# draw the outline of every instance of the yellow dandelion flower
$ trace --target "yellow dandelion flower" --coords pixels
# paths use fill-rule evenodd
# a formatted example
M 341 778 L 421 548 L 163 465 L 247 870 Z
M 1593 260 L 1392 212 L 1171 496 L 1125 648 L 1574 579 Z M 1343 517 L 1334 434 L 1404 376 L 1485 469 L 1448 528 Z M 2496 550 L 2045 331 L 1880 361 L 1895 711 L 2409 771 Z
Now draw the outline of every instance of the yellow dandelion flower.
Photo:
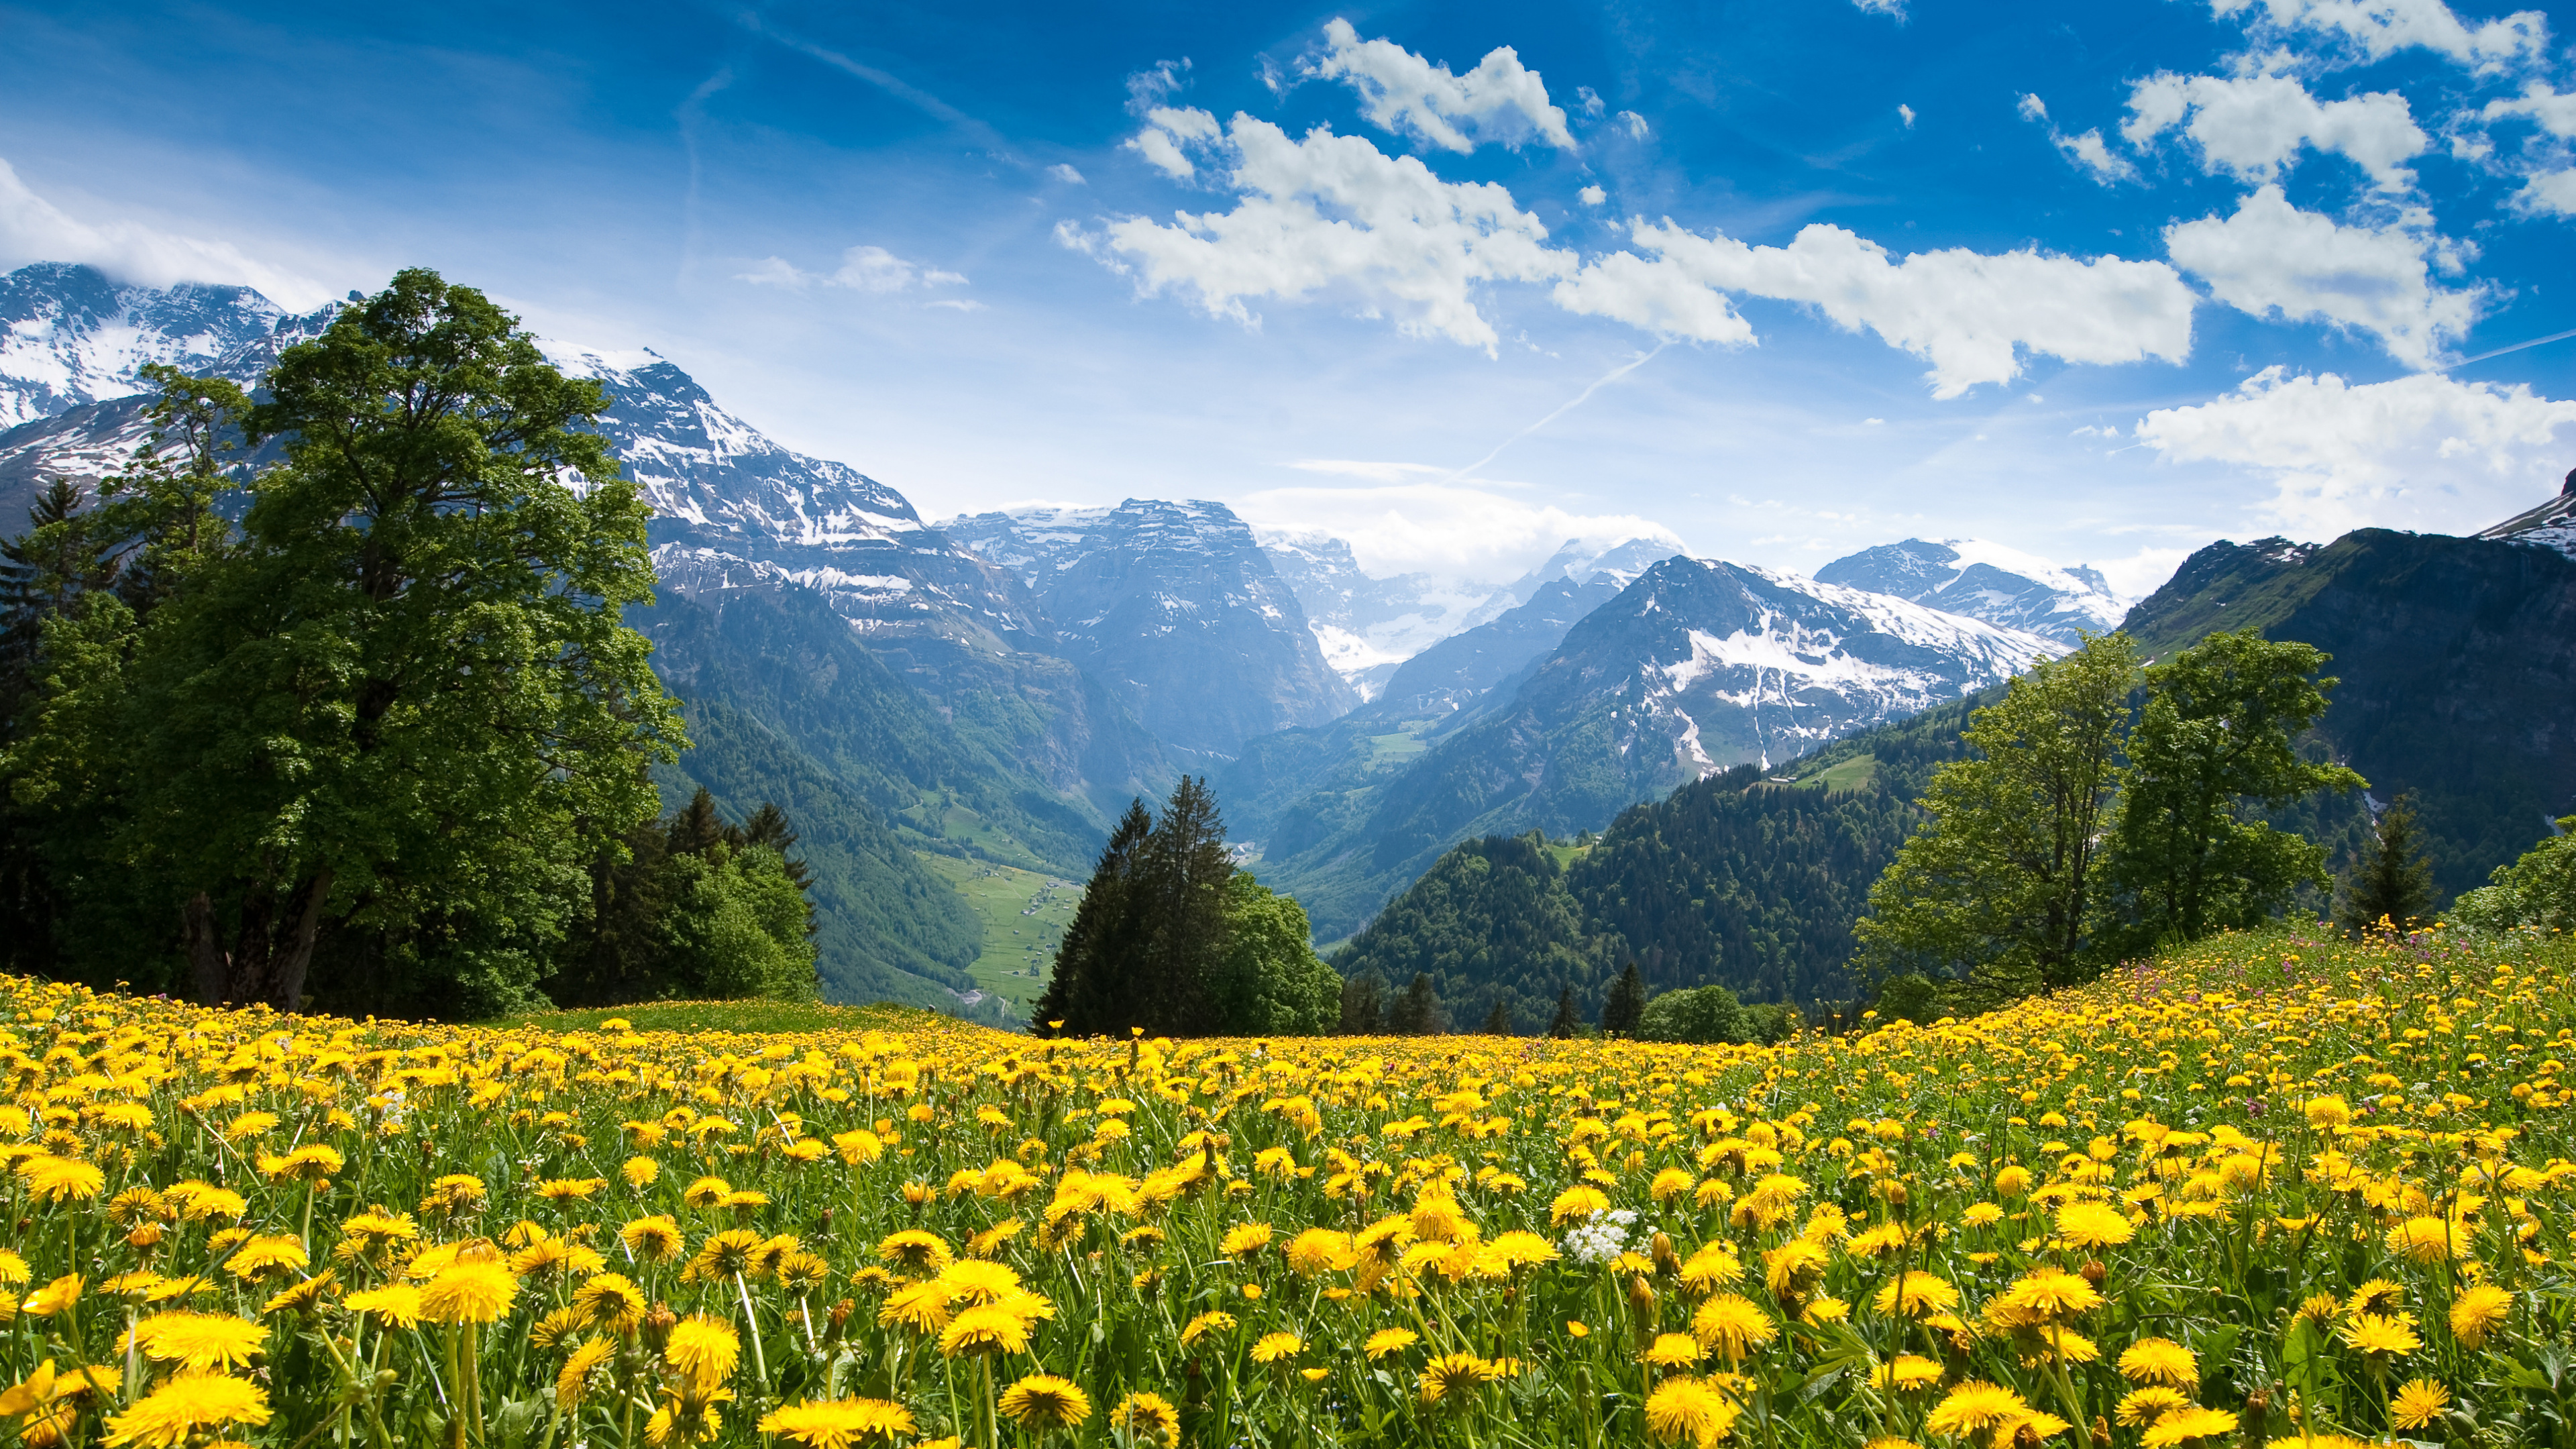
M 2197 1440 L 2216 1439 L 2234 1435 L 2239 1425 L 2239 1414 L 2195 1405 L 2179 1409 L 2160 1418 L 2148 1427 L 2142 1441 L 2147 1449 L 2170 1449 Z
M 108 1418 L 105 1445 L 112 1449 L 135 1444 L 147 1449 L 177 1449 L 202 1431 L 232 1424 L 264 1425 L 273 1417 L 266 1391 L 253 1382 L 217 1373 L 186 1371 L 171 1378 L 132 1407 Z
M 1412 1330 L 1400 1327 L 1390 1327 L 1373 1332 L 1362 1345 L 1365 1356 L 1374 1361 L 1402 1351 L 1419 1342 L 1419 1335 Z
M 1422 1369 L 1419 1394 L 1424 1403 L 1455 1403 L 1464 1395 L 1497 1381 L 1502 1375 L 1500 1365 L 1471 1353 L 1457 1352 L 1435 1357 Z
M 2508 1319 L 2513 1301 L 2510 1291 L 2492 1284 L 2478 1284 L 2463 1290 L 2453 1301 L 2448 1311 L 2448 1321 L 2452 1334 L 2464 1345 L 2474 1349 L 2482 1346 L 2488 1336 Z
M 139 1321 L 132 1330 L 131 1341 L 145 1356 L 157 1362 L 176 1364 L 187 1370 L 229 1370 L 244 1366 L 261 1353 L 269 1331 L 262 1325 L 225 1314 L 177 1310 L 153 1314 Z
M 2137 1340 L 2121 1353 L 2116 1362 L 2118 1373 L 2133 1383 L 2165 1385 L 2176 1389 L 2193 1389 L 2200 1383 L 2200 1377 L 2195 1355 L 2183 1345 L 2162 1337 L 2149 1337 Z
M 758 1423 L 759 1431 L 784 1437 L 813 1449 L 844 1449 L 872 1437 L 890 1442 L 898 1436 L 908 1437 L 917 1431 L 912 1413 L 898 1403 L 857 1397 L 845 1400 L 809 1401 L 782 1407 L 764 1416 Z
M 1919 1319 L 1956 1308 L 1960 1300 L 1959 1290 L 1938 1275 L 1917 1271 L 1905 1271 L 1879 1288 L 1872 1303 L 1878 1312 L 1911 1319 Z
M 2027 1414 L 2030 1408 L 2019 1394 L 1991 1382 L 1971 1380 L 1952 1389 L 1930 1413 L 1925 1426 L 1934 1434 L 1964 1438 Z
M 1707 1355 L 1699 1340 L 1687 1334 L 1677 1333 L 1661 1333 L 1639 1354 L 1639 1361 L 1658 1368 L 1685 1368 L 1695 1365 Z
M 496 1322 L 507 1315 L 518 1291 L 518 1280 L 506 1264 L 493 1261 L 460 1261 L 444 1269 L 420 1290 L 421 1316 L 428 1321 L 451 1324 Z
M 679 1321 L 670 1330 L 663 1349 L 663 1360 L 681 1375 L 699 1385 L 709 1386 L 723 1383 L 732 1377 L 741 1356 L 740 1334 L 730 1322 L 701 1313 Z
M 1162 1444 L 1177 1443 L 1180 1426 L 1178 1409 L 1161 1395 L 1148 1391 L 1127 1393 L 1110 1412 L 1109 1421 L 1112 1427 L 1124 1430 L 1134 1438 Z
M 2180 1389 L 2161 1384 L 2151 1384 L 2125 1394 L 2117 1403 L 2114 1414 L 2119 1423 L 2133 1427 L 2150 1425 L 2169 1415 L 2194 1406 L 2195 1401 Z
M 1026 1352 L 1030 1336 L 1030 1326 L 1026 1319 L 1009 1307 L 984 1303 L 959 1311 L 942 1332 L 939 1341 L 940 1353 L 952 1357 Z
M 2444 1385 L 2435 1380 L 2419 1377 L 2406 1381 L 2392 1398 L 2389 1405 L 2390 1421 L 2396 1427 L 2409 1430 L 2418 1430 L 2431 1427 L 2439 1422 L 2450 1405 L 2451 1397 Z
M 2400 1357 L 2410 1354 L 2421 1347 L 2421 1341 L 2414 1331 L 2409 1315 L 2382 1315 L 2365 1313 L 2358 1316 L 2338 1330 L 2338 1335 L 2347 1346 L 2366 1355 Z
M 373 1316 L 393 1326 L 407 1328 L 415 1326 L 423 1317 L 421 1289 L 414 1285 L 398 1283 L 375 1289 L 350 1293 L 342 1302 L 348 1309 Z
M 2131 1241 L 2136 1230 L 2126 1214 L 2104 1203 L 2094 1202 L 2070 1202 L 2059 1206 L 2056 1215 L 2058 1236 L 2069 1243 L 2087 1250 L 2120 1245 Z
M 1721 1389 L 1705 1380 L 1687 1377 L 1673 1377 L 1656 1387 L 1645 1400 L 1644 1411 L 1649 1432 L 1659 1443 L 1674 1444 L 1686 1442 L 1704 1449 L 1727 1436 L 1739 1411 Z
M 1001 1396 L 999 1407 L 1002 1414 L 1024 1428 L 1042 1431 L 1076 1426 L 1089 1418 L 1093 1409 L 1088 1395 L 1071 1381 L 1052 1374 L 1035 1373 L 1018 1380 Z

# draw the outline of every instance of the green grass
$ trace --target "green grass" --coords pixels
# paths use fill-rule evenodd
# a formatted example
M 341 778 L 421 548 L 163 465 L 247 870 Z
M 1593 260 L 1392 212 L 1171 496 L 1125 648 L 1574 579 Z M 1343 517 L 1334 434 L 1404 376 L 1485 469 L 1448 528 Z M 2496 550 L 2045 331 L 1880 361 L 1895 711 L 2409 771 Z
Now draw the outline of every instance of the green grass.
M 1570 840 L 1550 840 L 1545 847 L 1560 870 L 1568 867 L 1577 859 L 1589 850 L 1589 846 Z
M 1832 791 L 1849 791 L 1865 788 L 1874 776 L 1877 764 L 1875 756 L 1859 755 L 1838 762 L 1823 770 L 1798 781 L 1799 788 L 1817 788 Z
M 552 1031 L 596 1031 L 604 1021 L 621 1018 L 640 1031 L 786 1033 L 821 1031 L 920 1030 L 937 1016 L 925 1010 L 886 1003 L 864 1006 L 848 1006 L 756 1000 L 664 1001 L 603 1008 L 531 1013 L 476 1024 L 501 1028 L 533 1028 Z
M 1009 1000 L 1022 1015 L 1043 989 L 1064 929 L 1070 924 L 1082 893 L 1081 884 L 1053 885 L 1047 873 L 986 862 L 923 853 L 921 862 L 950 881 L 985 921 L 984 951 L 967 969 L 980 989 Z
M 1410 727 L 1398 731 L 1365 737 L 1369 752 L 1367 763 L 1371 768 L 1382 768 L 1400 764 L 1423 754 L 1426 746 L 1420 734 Z

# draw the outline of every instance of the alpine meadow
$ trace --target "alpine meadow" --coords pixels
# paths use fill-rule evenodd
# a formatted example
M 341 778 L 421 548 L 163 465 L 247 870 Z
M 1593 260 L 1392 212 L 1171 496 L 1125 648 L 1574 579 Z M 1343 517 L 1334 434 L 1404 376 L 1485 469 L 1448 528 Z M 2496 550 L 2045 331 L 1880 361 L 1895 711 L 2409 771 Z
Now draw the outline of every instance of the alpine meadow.
M 1837 0 L 1769 8 L 1637 0 L 1383 9 L 956 3 L 350 7 L 286 0 L 0 0 L 0 1449 L 2576 1449 L 2576 288 L 2576 18 L 2565 0 Z

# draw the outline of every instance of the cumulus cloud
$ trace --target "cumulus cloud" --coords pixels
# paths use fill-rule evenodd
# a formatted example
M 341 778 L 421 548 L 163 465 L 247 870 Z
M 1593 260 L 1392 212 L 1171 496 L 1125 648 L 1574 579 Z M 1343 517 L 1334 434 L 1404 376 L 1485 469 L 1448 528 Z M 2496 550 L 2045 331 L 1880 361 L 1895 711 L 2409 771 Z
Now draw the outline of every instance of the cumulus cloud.
M 1229 213 L 1176 212 L 1170 225 L 1139 217 L 1112 221 L 1098 238 L 1059 231 L 1060 239 L 1115 257 L 1133 268 L 1145 292 L 1187 291 L 1208 314 L 1253 323 L 1246 301 L 1334 294 L 1391 314 L 1408 334 L 1444 337 L 1493 352 L 1499 335 L 1475 302 L 1474 289 L 1489 282 L 1549 280 L 1572 273 L 1573 256 L 1546 246 L 1547 230 L 1498 184 L 1444 183 L 1415 157 L 1387 157 L 1365 138 L 1338 136 L 1320 127 L 1298 141 L 1268 122 L 1238 113 L 1224 132 L 1224 148 L 1232 158 L 1231 183 L 1246 194 Z
M 2051 141 L 2067 158 L 2103 185 L 2136 178 L 2136 170 L 2130 162 L 2110 151 L 2097 127 L 2071 137 L 2050 121 L 2044 102 L 2034 94 L 2023 94 L 2017 106 L 2017 113 L 2025 120 L 2046 125 Z M 1910 111 L 1906 120 L 1911 124 Z
M 748 271 L 736 278 L 755 285 L 775 286 L 798 291 L 818 285 L 881 295 L 968 282 L 961 273 L 920 266 L 875 245 L 858 245 L 845 250 L 840 267 L 829 273 L 807 272 L 776 256 L 765 258 Z
M 1600 206 L 1606 202 L 1606 191 L 1598 185 L 1589 185 L 1579 189 L 1578 198 L 1585 206 Z
M 1855 6 L 1865 12 L 1891 16 L 1900 20 L 1906 18 L 1906 0 L 1853 0 Z
M 1889 343 L 1930 362 L 1935 397 L 1955 397 L 1978 383 L 2008 381 L 2021 371 L 2017 348 L 2081 363 L 2123 363 L 2152 357 L 2178 362 L 2189 353 L 2193 294 L 2169 265 L 2107 257 L 2086 260 L 2028 250 L 1992 255 L 1954 248 L 1893 259 L 1887 249 L 1836 226 L 1810 224 L 1785 248 L 1754 246 L 1714 233 L 1707 237 L 1640 218 L 1631 223 L 1630 236 L 1652 261 L 1624 252 L 1600 259 L 1556 287 L 1556 299 L 1569 310 L 1608 316 L 1665 334 L 1715 342 L 1750 342 L 1751 330 L 1722 294 L 1737 293 L 1814 305 L 1842 328 L 1873 330 Z
M 1076 185 L 1086 184 L 1086 179 L 1080 171 L 1069 163 L 1057 163 L 1046 168 L 1049 176 L 1059 181 Z
M 2576 217 L 2576 167 L 2532 174 L 2514 198 L 2516 204 L 2528 210 Z
M 2541 11 L 2521 11 L 2471 27 L 2440 0 L 2210 0 L 2213 13 L 2222 17 L 2245 15 L 2258 33 L 2305 36 L 2322 41 L 2354 62 L 2375 62 L 2408 48 L 2428 48 L 2479 71 L 2494 71 L 2541 58 L 2547 49 L 2547 19 Z
M 2174 224 L 2164 231 L 2169 253 L 2175 263 L 2206 281 L 2217 299 L 2256 316 L 2323 321 L 2368 332 L 2395 358 L 2413 367 L 2431 366 L 2446 342 L 2465 333 L 2480 311 L 2477 290 L 2440 290 L 2430 280 L 2435 265 L 2457 271 L 2462 251 L 2433 234 L 2428 213 L 2414 212 L 2388 226 L 2345 226 L 2322 214 L 2299 211 L 2289 203 L 2278 185 L 2266 185 L 2244 198 L 2234 215 Z
M 2230 78 L 2160 73 L 2134 84 L 2121 134 L 2133 145 L 2143 147 L 2176 126 L 2198 147 L 2206 171 L 2222 171 L 2252 182 L 2268 181 L 2304 147 L 2343 155 L 2366 170 L 2380 191 L 2404 191 L 2414 186 L 2415 176 L 2403 163 L 2429 148 L 2430 140 L 2415 124 L 2404 96 L 2379 91 L 2340 101 L 2318 102 L 2297 79 L 2286 75 L 2255 75 Z
M 314 279 L 254 260 L 230 243 L 161 229 L 133 221 L 86 222 L 76 219 L 28 188 L 6 161 L 0 159 L 0 269 L 40 261 L 88 264 L 119 281 L 147 287 L 165 287 L 184 282 L 248 285 L 285 307 L 300 311 L 317 307 L 337 294 Z
M 2266 508 L 2281 525 L 2309 538 L 2327 538 L 2356 527 L 2374 525 L 2470 533 L 2513 515 L 2554 491 L 2568 442 L 2576 439 L 2576 403 L 2539 396 L 2526 384 L 2462 383 L 2436 372 L 2353 386 L 2334 374 L 2295 374 L 2275 365 L 2210 403 L 2151 412 L 2136 425 L 2137 437 L 2173 463 L 2212 462 L 2249 468 L 2273 481 L 2278 491 Z
M 2488 102 L 2480 114 L 2487 123 L 2520 118 L 2536 122 L 2540 130 L 2559 140 L 2576 139 L 2576 92 L 2560 93 L 2543 81 L 2529 81 L 2522 96 Z M 2545 159 L 2526 173 L 2525 185 L 2514 197 L 2516 205 L 2527 211 L 2576 216 L 2576 167 L 2567 166 L 2567 147 L 2535 147 Z
M 1617 115 L 1614 123 L 1624 128 L 1632 139 L 1642 141 L 1650 135 L 1650 129 L 1646 120 L 1634 110 L 1622 110 Z
M 2576 91 L 2557 93 L 2547 82 L 2535 80 L 2527 83 L 2522 96 L 2491 101 L 2481 111 L 2482 118 L 2490 122 L 2515 117 L 2530 118 L 2550 134 L 2562 138 L 2576 138 Z
M 1357 464 L 1344 460 L 1318 460 L 1295 465 L 1308 470 L 1386 477 L 1391 481 L 1356 486 L 1302 485 L 1258 491 L 1233 502 L 1237 513 L 1258 529 L 1320 530 L 1349 541 L 1359 566 L 1373 575 L 1418 572 L 1459 579 L 1510 578 L 1533 568 L 1571 538 L 1605 549 L 1632 538 L 1650 538 L 1679 550 L 1682 542 L 1660 523 L 1630 514 L 1587 514 L 1497 489 L 1432 481 L 1404 481 L 1410 470 L 1434 471 L 1415 464 Z M 1362 467 L 1390 469 L 1387 474 L 1360 473 Z
M 1460 76 L 1386 39 L 1362 40 L 1347 20 L 1336 18 L 1325 25 L 1326 52 L 1307 68 L 1311 77 L 1348 82 L 1360 95 L 1362 116 L 1381 129 L 1411 136 L 1425 144 L 1461 153 L 1472 152 L 1479 141 L 1494 141 L 1516 149 L 1532 137 L 1562 150 L 1575 148 L 1564 111 L 1550 102 L 1539 74 L 1524 67 L 1512 47 L 1500 47 L 1488 53 L 1474 70 Z
M 1916 122 L 1917 114 L 1909 104 L 1899 104 L 1897 111 L 1903 125 L 1909 129 L 1913 128 Z

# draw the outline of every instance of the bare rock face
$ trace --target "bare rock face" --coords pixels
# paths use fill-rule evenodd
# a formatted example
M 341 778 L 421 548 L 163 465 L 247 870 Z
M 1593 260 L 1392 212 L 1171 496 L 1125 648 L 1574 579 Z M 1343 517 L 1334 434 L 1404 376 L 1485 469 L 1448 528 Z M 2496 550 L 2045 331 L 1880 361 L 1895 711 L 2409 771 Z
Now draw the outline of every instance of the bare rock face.
M 1252 737 L 1335 719 L 1358 702 L 1356 690 L 1329 666 L 1299 600 L 1242 520 L 1220 502 L 1129 499 L 1113 509 L 1051 509 L 977 515 L 944 522 L 943 534 L 1020 577 L 1055 626 L 1055 651 L 1101 681 L 1162 741 L 1202 761 L 1229 759 Z

